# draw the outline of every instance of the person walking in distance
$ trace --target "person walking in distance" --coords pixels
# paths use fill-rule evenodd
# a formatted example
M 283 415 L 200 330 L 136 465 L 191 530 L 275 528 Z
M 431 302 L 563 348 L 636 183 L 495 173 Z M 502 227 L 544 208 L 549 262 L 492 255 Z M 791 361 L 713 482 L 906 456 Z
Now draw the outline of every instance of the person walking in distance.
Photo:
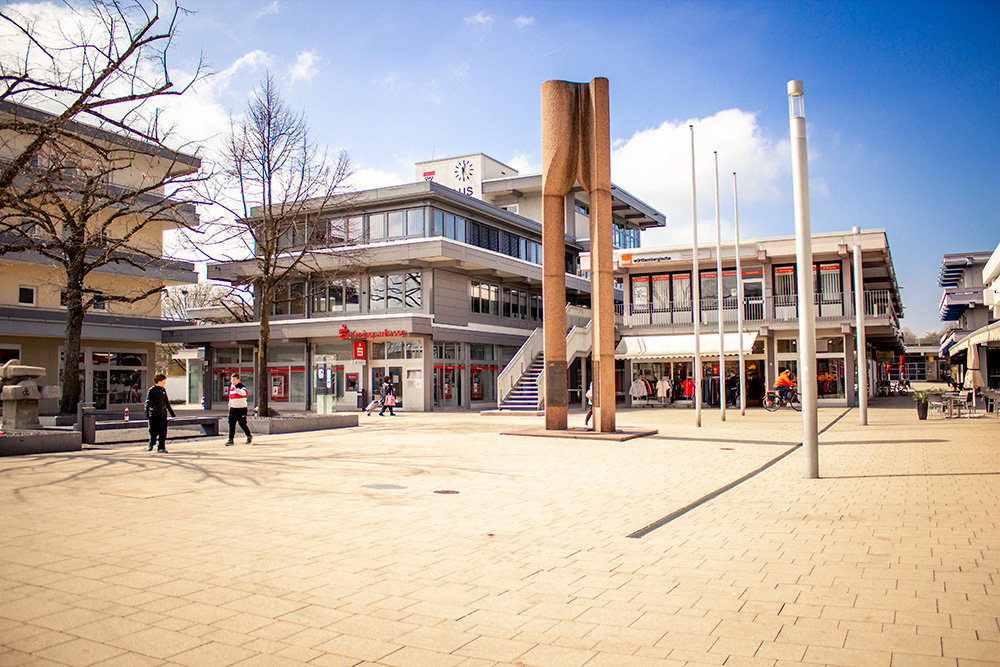
M 154 446 L 158 442 L 157 453 L 168 453 L 165 447 L 168 417 L 176 416 L 169 402 L 165 387 L 166 376 L 160 372 L 153 376 L 154 386 L 150 388 L 145 405 L 145 414 L 148 421 L 150 438 L 148 451 L 152 451 Z
M 386 375 L 383 382 L 380 392 L 382 396 L 382 408 L 378 416 L 384 416 L 385 409 L 389 410 L 390 416 L 394 416 L 394 407 L 396 403 L 396 399 L 390 375 Z
M 585 417 L 584 426 L 588 428 L 589 422 L 593 415 L 593 387 L 591 382 L 585 394 L 585 396 L 588 409 Z
M 225 445 L 230 446 L 234 444 L 235 429 L 238 423 L 245 434 L 247 444 L 252 444 L 252 436 L 247 423 L 247 403 L 248 389 L 241 383 L 239 374 L 232 374 L 229 390 L 229 412 L 228 416 L 229 428 L 229 437 Z

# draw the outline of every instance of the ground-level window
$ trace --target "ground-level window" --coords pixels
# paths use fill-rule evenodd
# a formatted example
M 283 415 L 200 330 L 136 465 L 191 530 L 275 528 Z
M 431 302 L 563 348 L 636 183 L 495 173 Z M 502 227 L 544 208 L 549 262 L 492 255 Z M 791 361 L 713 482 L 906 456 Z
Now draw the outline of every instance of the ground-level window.
M 235 347 L 217 348 L 213 350 L 214 360 L 212 378 L 212 392 L 213 402 L 228 405 L 228 393 L 232 374 L 237 372 L 240 376 L 240 382 L 245 385 L 248 391 L 248 406 L 255 405 L 254 347 Z

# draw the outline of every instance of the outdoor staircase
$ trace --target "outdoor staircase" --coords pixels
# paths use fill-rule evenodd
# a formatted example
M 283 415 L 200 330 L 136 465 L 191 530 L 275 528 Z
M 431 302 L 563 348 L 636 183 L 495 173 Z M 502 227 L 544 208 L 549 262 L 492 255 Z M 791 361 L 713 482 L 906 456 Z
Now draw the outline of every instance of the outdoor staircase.
M 521 375 L 508 395 L 502 399 L 499 405 L 500 410 L 514 411 L 535 412 L 539 410 L 540 396 L 539 377 L 544 369 L 544 356 L 540 354 L 535 356 L 527 370 Z

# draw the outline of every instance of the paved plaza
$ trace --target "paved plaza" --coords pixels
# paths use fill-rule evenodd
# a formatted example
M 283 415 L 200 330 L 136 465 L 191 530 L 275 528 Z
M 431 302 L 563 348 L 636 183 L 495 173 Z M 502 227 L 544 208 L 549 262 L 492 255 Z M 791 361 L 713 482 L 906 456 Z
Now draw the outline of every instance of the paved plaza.
M 964 667 L 1000 664 L 1000 422 L 990 417 L 918 421 L 910 397 L 873 400 L 869 427 L 860 427 L 856 410 L 823 407 L 820 412 L 820 480 L 804 480 L 799 413 L 730 410 L 723 424 L 717 410 L 705 410 L 702 428 L 695 428 L 690 409 L 631 409 L 617 413 L 621 427 L 658 429 L 658 435 L 621 442 L 499 435 L 540 425 L 542 417 L 491 417 L 457 412 L 362 417 L 358 429 L 256 437 L 253 446 L 223 447 L 224 438 L 171 439 L 169 455 L 154 455 L 138 444 L 105 446 L 81 452 L 0 459 L 0 665 L 87 665 L 483 667 L 515 664 L 533 667 L 842 665 Z

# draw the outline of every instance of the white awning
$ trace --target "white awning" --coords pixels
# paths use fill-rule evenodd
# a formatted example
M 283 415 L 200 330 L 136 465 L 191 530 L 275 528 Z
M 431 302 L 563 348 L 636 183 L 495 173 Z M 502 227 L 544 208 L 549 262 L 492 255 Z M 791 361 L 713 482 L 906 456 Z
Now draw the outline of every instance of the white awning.
M 949 356 L 953 355 L 970 347 L 980 345 L 1000 342 L 1000 322 L 996 322 L 987 326 L 980 328 L 964 337 L 948 350 Z
M 694 357 L 694 334 L 674 335 L 624 336 L 615 350 L 615 358 L 620 359 L 657 359 Z M 701 333 L 700 338 L 700 352 L 702 356 L 719 356 L 719 333 Z M 723 333 L 724 355 L 734 356 L 739 354 L 739 333 Z M 747 332 L 742 334 L 744 355 L 750 352 L 757 337 L 758 332 Z

